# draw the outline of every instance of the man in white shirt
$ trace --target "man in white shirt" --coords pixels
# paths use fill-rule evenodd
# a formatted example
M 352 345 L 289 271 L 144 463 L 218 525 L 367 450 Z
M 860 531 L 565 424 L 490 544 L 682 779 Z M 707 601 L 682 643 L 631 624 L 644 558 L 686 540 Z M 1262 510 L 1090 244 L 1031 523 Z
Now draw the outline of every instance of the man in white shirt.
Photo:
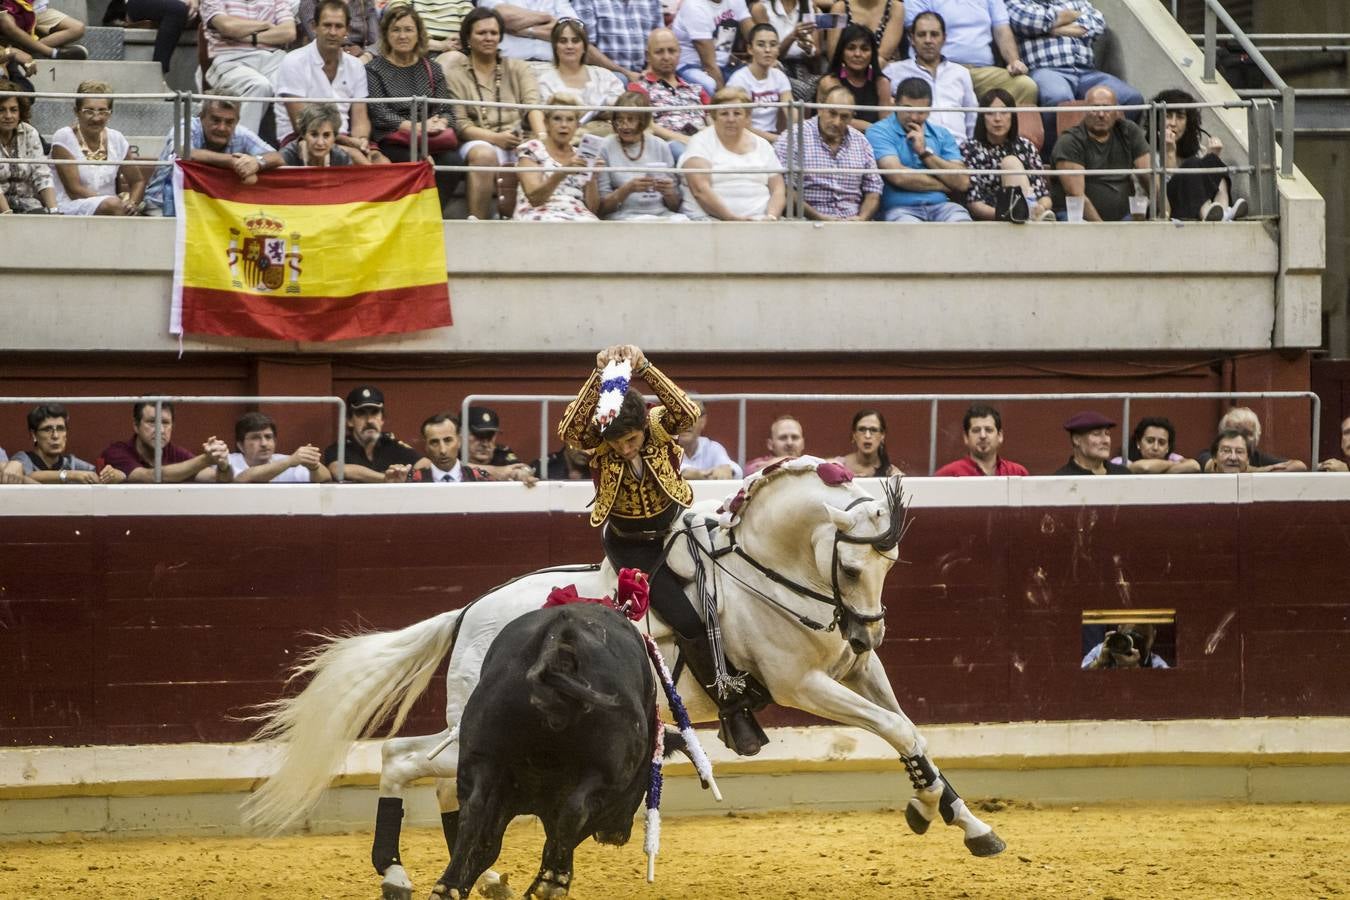
M 741 468 L 731 459 L 724 446 L 715 440 L 702 436 L 709 419 L 703 402 L 695 398 L 694 402 L 700 414 L 692 427 L 677 434 L 677 440 L 684 451 L 684 458 L 681 465 L 681 474 L 688 479 L 733 479 L 742 477 Z
M 365 104 L 353 100 L 362 100 L 368 96 L 367 72 L 359 59 L 343 51 L 348 35 L 350 12 L 345 0 L 320 0 L 315 9 L 315 41 L 285 55 L 277 75 L 276 92 L 277 97 L 332 98 L 343 119 L 337 144 L 365 153 L 369 152 L 370 124 Z M 294 135 L 294 124 L 306 103 L 282 100 L 274 105 L 278 144 L 284 143 Z
M 236 483 L 295 483 L 328 482 L 333 478 L 322 462 L 320 449 L 310 444 L 303 445 L 290 455 L 275 453 L 277 430 L 274 420 L 260 412 L 248 412 L 235 423 L 236 451 L 227 455 Z
M 932 85 L 933 107 L 974 107 L 978 105 L 969 69 L 946 58 L 943 54 L 946 38 L 946 24 L 938 12 L 927 11 L 915 17 L 909 27 L 910 44 L 914 57 L 886 65 L 884 75 L 896 86 L 907 77 L 920 77 Z M 928 120 L 945 128 L 960 139 L 973 137 L 977 112 L 934 111 Z
M 568 0 L 514 0 L 510 3 L 503 0 L 479 0 L 477 7 L 494 9 L 502 16 L 506 32 L 500 43 L 500 52 L 505 56 L 518 59 L 545 62 L 551 62 L 553 58 L 552 47 L 550 40 L 552 29 L 560 19 L 580 19 Z

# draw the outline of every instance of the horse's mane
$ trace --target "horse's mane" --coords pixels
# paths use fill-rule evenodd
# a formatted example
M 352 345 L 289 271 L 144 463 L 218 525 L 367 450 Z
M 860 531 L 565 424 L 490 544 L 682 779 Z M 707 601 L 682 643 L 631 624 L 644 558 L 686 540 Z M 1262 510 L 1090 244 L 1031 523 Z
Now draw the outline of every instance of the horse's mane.
M 738 524 L 745 509 L 752 499 L 764 490 L 769 485 L 775 485 L 791 479 L 809 475 L 818 480 L 826 488 L 841 488 L 854 497 L 868 494 L 853 482 L 852 474 L 841 464 L 813 457 L 804 456 L 793 459 L 778 461 L 747 477 L 737 492 L 725 499 L 717 511 L 719 523 L 726 527 L 732 527 Z

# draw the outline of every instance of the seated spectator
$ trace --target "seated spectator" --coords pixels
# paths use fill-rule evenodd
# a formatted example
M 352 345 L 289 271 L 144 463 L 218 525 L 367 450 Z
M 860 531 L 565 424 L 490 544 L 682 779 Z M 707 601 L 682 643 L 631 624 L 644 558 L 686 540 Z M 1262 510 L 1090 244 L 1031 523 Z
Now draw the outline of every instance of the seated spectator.
M 673 168 L 675 163 L 669 143 L 647 133 L 652 120 L 650 101 L 645 93 L 629 89 L 617 99 L 616 106 L 625 107 L 614 115 L 614 134 L 606 138 L 599 154 L 604 166 L 597 174 L 601 217 L 610 220 L 669 218 L 678 214 L 682 200 L 678 175 L 671 172 L 654 172 L 648 175 L 637 172 L 614 171 L 612 167 L 632 167 Z
M 978 115 L 973 137 L 961 146 L 966 169 L 1003 170 L 1003 175 L 971 175 L 967 203 L 971 217 L 978 221 L 1055 221 L 1050 189 L 1045 176 L 1030 174 L 1044 169 L 1039 152 L 1031 141 L 1020 137 L 1011 95 L 1002 89 L 993 89 L 979 100 L 980 106 L 994 108 Z
M 694 136 L 679 161 L 685 180 L 682 212 L 693 219 L 716 219 L 724 221 L 777 220 L 785 207 L 785 181 L 779 171 L 778 158 L 769 142 L 748 131 L 749 109 L 729 107 L 724 104 L 749 103 L 749 96 L 738 88 L 722 88 L 713 98 L 713 125 Z
M 550 172 L 560 168 L 586 167 L 589 161 L 577 154 L 572 142 L 580 123 L 579 103 L 575 97 L 565 93 L 555 95 L 545 114 L 547 133 L 546 139 L 525 141 L 518 149 L 519 189 L 513 219 L 520 221 L 596 221 L 599 208 L 599 196 L 596 172 Z
M 681 48 L 677 74 L 712 95 L 725 86 L 725 80 L 733 68 L 731 55 L 737 34 L 747 38 L 753 19 L 745 0 L 682 0 L 670 26 Z
M 504 467 L 524 465 L 518 456 L 509 446 L 498 444 L 497 439 L 500 432 L 500 417 L 494 409 L 483 406 L 471 406 L 468 411 L 469 419 L 469 447 L 468 458 L 474 465 Z
M 343 49 L 348 37 L 350 13 L 346 0 L 319 0 L 314 9 L 313 25 L 317 32 L 316 39 L 302 47 L 285 54 L 276 76 L 276 96 L 283 99 L 273 105 L 277 140 L 283 147 L 296 136 L 300 112 L 310 104 L 284 98 L 331 98 L 340 116 L 337 143 L 357 155 L 370 153 L 371 126 L 364 101 L 369 92 L 365 65 Z
M 826 47 L 832 56 L 837 54 L 839 40 L 847 40 L 848 28 L 855 27 L 866 30 L 871 36 L 883 64 L 897 57 L 904 32 L 905 21 L 903 0 L 835 0 L 827 9 L 831 13 L 844 16 L 845 26 L 843 30 L 831 29 L 826 32 Z M 837 72 L 838 68 L 832 66 L 830 72 Z
M 9 485 L 35 483 L 32 479 L 25 476 L 23 464 L 17 460 L 10 460 L 4 450 L 0 447 L 0 485 Z
M 1244 407 L 1236 407 L 1227 411 L 1218 424 L 1217 431 L 1221 434 L 1227 431 L 1237 431 L 1250 438 L 1249 453 L 1250 472 L 1307 472 L 1307 465 L 1298 459 L 1288 459 L 1260 450 L 1262 427 L 1256 414 L 1252 409 Z M 1196 459 L 1206 472 L 1212 470 L 1212 450 L 1208 453 L 1201 453 Z
M 203 445 L 203 452 L 196 455 L 172 443 L 174 407 L 171 402 L 161 402 L 159 421 L 155 422 L 155 402 L 137 401 L 133 406 L 134 433 L 128 441 L 111 443 L 101 454 L 106 464 L 120 471 L 128 483 L 155 483 L 154 463 L 158 429 L 158 445 L 160 449 L 160 482 L 177 483 L 191 480 L 224 483 L 232 481 L 234 473 L 229 464 L 227 444 L 212 435 Z
M 934 10 L 918 14 L 908 27 L 912 54 L 911 58 L 891 63 L 885 67 L 884 73 L 891 83 L 897 85 L 906 78 L 916 77 L 928 81 L 933 97 L 933 105 L 939 107 L 975 107 L 977 103 L 970 70 L 944 56 L 946 34 L 944 18 Z M 960 141 L 973 136 L 976 122 L 975 111 L 935 110 L 930 114 L 930 121 L 945 128 Z
M 613 72 L 600 66 L 583 64 L 590 48 L 584 25 L 577 19 L 563 19 L 554 26 L 550 34 L 553 61 L 551 65 L 538 67 L 536 72 L 542 101 L 547 104 L 555 95 L 566 94 L 576 98 L 582 106 L 611 106 L 622 92 L 625 82 Z M 581 121 L 577 137 L 583 132 L 606 136 L 612 133 L 610 111 L 580 111 Z
M 448 64 L 446 74 L 451 97 L 461 100 L 487 100 L 531 107 L 540 104 L 536 77 L 527 63 L 497 53 L 503 29 L 502 16 L 494 10 L 480 6 L 468 13 L 461 23 L 461 40 L 469 53 Z M 518 108 L 468 106 L 455 108 L 455 127 L 460 143 L 460 152 L 466 165 L 478 167 L 514 167 L 522 131 L 541 139 L 546 136 L 543 112 L 534 108 L 524 115 Z M 510 217 L 516 203 L 516 174 L 491 171 L 469 173 L 467 195 L 468 212 L 471 218 L 489 219 L 495 187 L 497 195 L 497 212 L 503 218 Z
M 646 93 L 656 111 L 652 130 L 653 134 L 667 141 L 677 162 L 691 138 L 708 125 L 708 118 L 703 112 L 690 109 L 661 112 L 662 107 L 708 105 L 710 101 L 709 93 L 699 86 L 685 81 L 676 72 L 680 57 L 680 46 L 674 32 L 666 28 L 658 28 L 650 34 L 647 44 L 648 67 L 639 78 L 629 85 L 629 89 Z
M 36 483 L 61 484 L 116 484 L 126 480 L 126 475 L 121 471 L 105 463 L 101 470 L 94 465 L 67 452 L 69 416 L 64 406 L 56 403 L 38 405 L 28 413 L 27 422 L 34 449 L 16 453 L 14 459 L 22 466 L 22 473 Z
M 87 47 L 74 43 L 84 37 L 86 30 L 86 24 L 63 11 L 51 8 L 49 0 L 34 0 L 32 6 L 35 22 L 34 35 L 43 46 L 58 50 L 65 48 L 71 52 L 64 56 L 53 56 L 53 58 L 70 59 L 86 59 L 90 56 Z M 1 42 L 4 34 L 0 34 Z
M 267 167 L 265 156 L 274 150 L 251 131 L 239 125 L 240 105 L 235 99 L 219 98 L 203 100 L 198 116 L 191 119 L 190 132 L 191 161 L 233 170 L 246 182 Z M 172 182 L 172 164 L 158 166 L 151 175 L 145 198 L 147 215 L 173 217 L 176 213 Z M 170 132 L 158 157 L 161 162 L 171 163 L 177 159 L 175 134 Z
M 213 88 L 223 89 L 231 96 L 243 98 L 270 98 L 287 48 L 296 40 L 296 26 L 290 0 L 201 0 L 200 17 L 205 27 L 210 64 L 204 79 Z M 251 131 L 258 134 L 266 106 L 262 102 L 244 102 L 241 107 L 240 122 Z
M 297 117 L 296 124 L 298 139 L 287 144 L 279 151 L 267 152 L 259 163 L 262 170 L 284 166 L 336 166 L 367 165 L 371 162 L 364 156 L 354 156 L 338 144 L 340 136 L 341 117 L 336 105 L 329 103 L 306 104 Z
M 863 133 L 852 127 L 851 93 L 842 86 L 835 86 L 822 100 L 839 108 L 819 108 L 816 116 L 805 121 L 793 135 L 792 152 L 797 153 L 803 169 L 871 169 L 875 167 L 871 147 Z M 802 196 L 806 218 L 819 221 L 868 221 L 874 218 L 880 205 L 882 182 L 877 174 L 819 173 L 804 172 Z M 780 164 L 788 165 L 789 142 L 786 134 L 778 138 L 775 148 Z
M 1140 92 L 1119 78 L 1095 69 L 1093 45 L 1106 29 L 1105 17 L 1087 0 L 1005 0 L 1011 27 L 1019 41 L 1021 56 L 1038 88 L 1039 106 L 1054 107 L 1075 99 L 1088 99 L 1093 88 L 1104 87 L 1111 91 L 1121 105 L 1136 105 L 1144 102 Z M 1050 111 L 1042 114 L 1048 149 L 1055 141 L 1057 113 Z M 1133 120 L 1139 119 L 1139 111 L 1133 111 L 1128 117 Z
M 1116 457 L 1110 461 L 1115 464 L 1126 465 L 1133 474 L 1191 474 L 1200 472 L 1200 463 L 1172 451 L 1176 444 L 1176 431 L 1170 420 L 1164 417 L 1142 417 L 1133 430 L 1124 458 Z
M 889 107 L 894 106 L 892 84 L 883 72 L 878 55 L 876 39 L 870 30 L 860 25 L 849 25 L 844 28 L 835 45 L 827 72 L 819 81 L 817 87 L 817 102 L 823 102 L 823 96 L 840 85 L 849 91 L 853 99 L 854 111 L 853 126 L 864 133 L 886 114 L 874 107 Z
M 475 7 L 473 0 L 411 0 L 407 5 L 414 9 L 425 26 L 427 42 L 424 52 L 429 53 L 445 74 L 450 63 L 462 58 L 461 29 L 463 20 Z M 396 9 L 402 4 L 390 4 L 385 7 L 381 22 Z
M 352 389 L 346 397 L 347 413 L 344 459 L 345 471 L 340 475 L 337 469 L 337 443 L 331 444 L 323 451 L 322 460 L 334 479 L 359 483 L 400 482 L 406 481 L 413 465 L 421 459 L 418 453 L 391 433 L 384 432 L 384 396 L 376 386 L 364 385 Z
M 382 154 L 393 162 L 406 162 L 412 159 L 411 141 L 415 139 L 410 100 L 373 102 L 387 98 L 409 98 L 418 96 L 446 100 L 450 98 L 444 71 L 427 59 L 428 33 L 422 17 L 406 2 L 389 8 L 380 19 L 380 56 L 366 65 L 372 139 Z M 435 166 L 459 165 L 462 161 L 456 150 L 458 141 L 453 129 L 453 113 L 448 106 L 440 106 L 428 117 L 427 130 L 430 154 Z M 442 209 L 450 203 L 460 179 L 457 173 L 437 171 L 435 176 Z
M 590 481 L 592 477 L 590 466 L 590 453 L 582 448 L 566 446 L 550 454 L 547 458 L 547 480 L 569 480 Z
M 768 23 L 774 26 L 780 42 L 778 54 L 779 63 L 790 80 L 793 97 L 807 102 L 815 96 L 815 85 L 818 80 L 817 67 L 822 52 L 811 6 L 788 0 L 763 0 L 761 7 Z
M 199 14 L 199 0 L 126 0 L 125 14 L 132 22 L 152 22 L 156 27 L 156 36 L 152 53 L 152 60 L 160 65 L 162 77 L 166 86 L 174 53 L 190 20 L 195 21 Z
M 1081 669 L 1124 668 L 1169 668 L 1168 664 L 1152 650 L 1156 640 L 1156 627 L 1152 625 L 1121 624 L 1117 630 L 1107 631 L 1104 640 L 1089 651 L 1084 657 L 1081 664 Z
M 883 175 L 882 216 L 886 222 L 950 222 L 971 221 L 964 207 L 950 200 L 948 193 L 964 196 L 971 182 L 968 175 L 946 171 L 966 167 L 957 142 L 948 130 L 930 123 L 927 107 L 931 105 L 931 89 L 925 80 L 910 77 L 897 87 L 898 108 L 895 114 L 877 123 L 866 133 L 879 169 L 895 170 Z
M 885 446 L 886 432 L 886 422 L 881 413 L 871 409 L 863 409 L 854 414 L 851 424 L 851 438 L 852 450 L 844 456 L 838 457 L 836 461 L 846 466 L 856 477 L 886 477 L 905 474 L 891 462 Z
M 54 165 L 57 208 L 62 215 L 91 215 L 124 216 L 136 215 L 141 207 L 146 184 L 141 169 L 134 166 L 84 165 Z M 80 96 L 75 102 L 76 125 L 62 127 L 52 135 L 51 157 L 55 160 L 102 161 L 123 161 L 128 157 L 129 145 L 122 133 L 108 127 L 113 108 L 113 99 L 98 95 L 112 93 L 111 85 L 100 81 L 84 81 L 76 89 Z M 126 184 L 126 190 L 118 192 L 118 178 Z
M 588 57 L 593 63 L 613 72 L 625 83 L 639 79 L 644 67 L 644 55 L 649 34 L 665 24 L 660 0 L 573 0 L 572 4 L 591 42 L 591 48 Z
M 944 56 L 968 68 L 971 74 L 975 96 L 982 96 L 990 90 L 1001 89 L 1015 97 L 1015 106 L 1035 106 L 1037 99 L 1036 83 L 1030 78 L 1012 30 L 1004 0 L 908 0 L 905 5 L 905 21 L 908 28 L 923 12 L 937 12 L 943 17 L 946 33 Z M 1004 65 L 996 65 L 994 54 L 996 48 Z
M 1224 474 L 1241 474 L 1258 470 L 1252 468 L 1251 461 L 1256 453 L 1254 442 L 1246 432 L 1237 429 L 1225 428 L 1218 433 L 1207 454 L 1201 454 L 1208 457 L 1203 471 Z
M 500 47 L 503 56 L 518 60 L 548 62 L 551 58 L 550 34 L 559 21 L 566 19 L 579 21 L 576 12 L 567 0 L 479 0 L 476 8 L 498 11 L 503 22 L 503 34 Z
M 1244 198 L 1233 199 L 1231 179 L 1226 172 L 1186 173 L 1187 169 L 1222 168 L 1226 165 L 1221 158 L 1223 143 L 1209 134 L 1203 155 L 1201 151 L 1201 114 L 1198 108 L 1170 109 L 1166 110 L 1165 133 L 1165 163 L 1168 174 L 1165 194 L 1170 218 L 1183 220 L 1228 221 L 1245 217 L 1249 208 Z M 1196 103 L 1195 97 L 1183 90 L 1171 89 L 1159 92 L 1152 100 L 1156 103 L 1178 104 Z
M 942 477 L 993 476 L 1025 476 L 1029 474 L 1027 469 L 1020 464 L 1002 458 L 999 454 L 1004 441 L 1000 412 L 988 405 L 976 404 L 969 407 L 962 418 L 963 440 L 969 452 L 968 456 L 949 463 L 938 469 L 934 474 Z
M 1329 458 L 1321 461 L 1318 466 L 1319 471 L 1339 472 L 1341 473 L 1350 471 L 1346 461 L 1350 461 L 1350 416 L 1341 421 L 1340 430 L 1340 447 L 1344 460 Z
M 341 49 L 362 64 L 367 65 L 375 59 L 379 49 L 381 6 L 376 0 L 342 0 L 348 11 L 348 32 Z M 317 10 L 318 0 L 300 0 L 296 16 L 299 43 L 306 43 L 316 40 L 317 34 L 313 24 L 318 22 Z
M 1085 221 L 1121 221 L 1130 216 L 1129 201 L 1138 186 L 1137 177 L 1146 185 L 1150 166 L 1150 148 L 1142 128 L 1123 117 L 1120 111 L 1103 107 L 1116 104 L 1116 97 L 1108 87 L 1095 87 L 1088 92 L 1087 100 L 1095 105 L 1088 110 L 1083 121 L 1065 131 L 1055 145 L 1053 155 L 1054 167 L 1058 170 L 1107 169 L 1111 170 L 1136 169 L 1137 175 L 1122 174 L 1068 175 L 1057 178 L 1052 188 L 1056 210 L 1064 207 L 1064 197 L 1083 197 L 1083 217 Z
M 460 445 L 459 424 L 458 417 L 448 411 L 432 415 L 422 423 L 421 429 L 426 455 L 416 468 L 414 480 L 429 483 L 455 483 L 493 480 L 484 469 L 473 465 L 464 466 L 459 458 Z
M 53 15 L 69 18 L 49 9 L 44 2 L 31 3 L 26 0 L 0 0 L 0 48 L 8 48 L 6 63 L 14 63 L 28 68 L 31 76 L 31 65 L 35 59 L 84 60 L 90 57 L 87 48 L 77 44 L 66 46 L 67 42 L 75 40 L 84 34 L 84 25 L 72 19 L 68 20 L 78 26 L 78 35 L 74 27 L 59 29 L 44 36 L 39 36 L 40 20 L 45 16 L 50 23 Z
M 803 430 L 799 421 L 790 415 L 781 415 L 771 423 L 766 444 L 770 452 L 766 455 L 747 461 L 744 474 L 749 475 L 780 459 L 793 459 L 802 456 L 805 451 Z
M 44 212 L 58 213 L 57 202 L 50 166 L 44 161 L 46 157 L 38 131 L 29 123 L 33 99 L 28 96 L 0 97 L 0 158 L 33 160 L 33 162 L 0 162 L 0 214 Z M 0 91 L 21 91 L 20 86 L 8 80 L 0 80 Z
M 785 73 L 778 66 L 779 38 L 774 26 L 767 22 L 752 26 L 748 40 L 751 62 L 732 73 L 727 82 L 728 87 L 741 89 L 756 103 L 774 104 L 792 100 L 792 87 Z M 772 143 L 784 129 L 787 121 L 787 111 L 785 107 L 761 106 L 751 111 L 750 131 Z
M 1111 445 L 1110 430 L 1117 425 L 1114 421 L 1094 411 L 1086 411 L 1075 414 L 1066 420 L 1063 427 L 1069 433 L 1072 450 L 1072 454 L 1066 465 L 1055 471 L 1053 475 L 1127 475 L 1131 473 L 1127 467 L 1109 461 Z
M 299 447 L 290 455 L 276 453 L 277 441 L 277 426 L 272 418 L 260 412 L 249 412 L 240 417 L 235 426 L 236 452 L 230 453 L 228 457 L 236 483 L 296 483 L 329 482 L 333 476 L 323 464 L 322 455 L 317 447 L 308 443 Z
M 680 472 L 687 480 L 720 480 L 740 478 L 742 474 L 740 467 L 732 460 L 722 444 L 703 435 L 709 418 L 703 401 L 692 399 L 698 411 L 698 417 L 689 427 L 677 434 L 677 441 L 684 451 Z

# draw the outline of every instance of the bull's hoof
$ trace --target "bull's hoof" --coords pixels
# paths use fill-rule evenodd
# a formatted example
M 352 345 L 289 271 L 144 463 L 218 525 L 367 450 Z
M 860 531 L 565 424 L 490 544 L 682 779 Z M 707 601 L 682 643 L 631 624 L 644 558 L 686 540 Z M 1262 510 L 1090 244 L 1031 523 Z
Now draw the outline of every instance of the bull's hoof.
M 917 807 L 917 801 L 911 800 L 907 805 L 905 809 L 905 819 L 912 832 L 919 835 L 925 834 L 931 825 L 931 820 L 924 817 Z
M 489 900 L 513 900 L 515 892 L 509 885 L 509 874 L 499 874 L 492 870 L 488 870 L 479 881 L 478 892 Z
M 462 894 L 457 888 L 453 888 L 442 882 L 437 882 L 432 889 L 430 896 L 431 900 L 467 900 L 468 893 Z
M 966 838 L 964 842 L 969 851 L 976 857 L 989 857 L 997 855 L 1006 849 L 1006 843 L 992 830 L 981 836 L 973 838 Z

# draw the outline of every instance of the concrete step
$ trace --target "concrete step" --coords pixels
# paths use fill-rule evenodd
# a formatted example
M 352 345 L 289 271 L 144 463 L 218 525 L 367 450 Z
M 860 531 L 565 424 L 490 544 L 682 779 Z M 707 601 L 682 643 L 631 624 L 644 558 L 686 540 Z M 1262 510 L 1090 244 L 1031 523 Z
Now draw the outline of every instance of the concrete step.
M 142 155 L 157 155 L 165 135 L 169 133 L 173 123 L 173 104 L 168 101 L 143 101 L 117 100 L 108 126 L 128 136 L 130 142 L 139 146 Z M 44 137 L 48 137 L 60 128 L 74 123 L 73 100 L 46 100 L 38 99 L 32 107 L 32 123 Z M 152 135 L 148 142 L 144 138 L 131 139 L 132 135 Z
M 31 78 L 36 91 L 74 92 L 80 83 L 86 80 L 99 80 L 110 84 L 116 93 L 156 93 L 164 90 L 159 66 L 151 62 L 136 62 L 120 60 L 56 61 L 38 61 L 37 74 Z
M 196 39 L 196 29 L 187 29 L 181 36 L 170 63 L 170 70 L 167 79 L 172 88 L 183 90 L 195 90 L 195 77 L 198 65 Z M 154 46 L 157 34 L 155 29 L 124 28 L 125 51 L 124 59 L 139 61 L 152 61 Z
M 49 8 L 63 13 L 87 24 L 99 24 L 97 23 L 89 23 L 88 12 L 89 12 L 87 0 L 49 0 Z
M 121 60 L 125 58 L 124 47 L 124 29 L 103 27 L 91 24 L 87 27 L 85 35 L 79 42 L 89 50 L 91 60 Z

